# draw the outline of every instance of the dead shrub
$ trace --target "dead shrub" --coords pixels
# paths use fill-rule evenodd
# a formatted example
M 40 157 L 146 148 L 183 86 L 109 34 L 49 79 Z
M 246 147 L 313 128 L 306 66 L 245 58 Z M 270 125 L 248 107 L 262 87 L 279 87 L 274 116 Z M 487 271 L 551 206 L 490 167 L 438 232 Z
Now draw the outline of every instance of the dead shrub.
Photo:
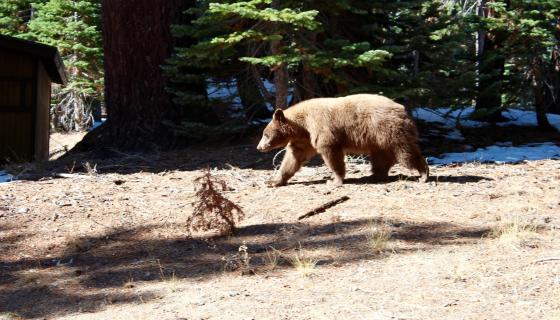
M 226 182 L 212 175 L 210 169 L 208 168 L 204 170 L 203 175 L 194 180 L 195 187 L 197 188 L 196 194 L 197 200 L 194 205 L 194 211 L 192 216 L 187 219 L 187 225 L 190 231 L 203 231 L 216 230 L 223 235 L 228 235 L 234 232 L 236 222 L 238 222 L 244 217 L 244 213 L 240 207 L 223 196 L 222 193 L 228 189 Z

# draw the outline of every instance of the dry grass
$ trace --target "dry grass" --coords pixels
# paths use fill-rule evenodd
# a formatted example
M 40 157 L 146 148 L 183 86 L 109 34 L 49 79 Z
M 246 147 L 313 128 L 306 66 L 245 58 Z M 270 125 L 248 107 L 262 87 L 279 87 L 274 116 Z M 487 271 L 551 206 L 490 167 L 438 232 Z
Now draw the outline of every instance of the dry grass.
M 277 268 L 280 262 L 281 256 L 282 258 L 282 253 L 278 250 L 273 247 L 270 247 L 270 249 L 267 249 L 264 256 L 264 261 L 266 266 L 268 270 L 273 270 Z
M 134 280 L 132 276 L 133 275 L 129 275 L 129 279 L 123 283 L 123 287 L 127 289 L 130 289 L 135 287 Z
M 489 234 L 490 237 L 499 240 L 500 244 L 517 248 L 531 246 L 533 246 L 539 235 L 537 231 L 537 225 L 522 221 L 518 216 L 513 219 L 502 223 L 494 227 Z
M 40 275 L 38 271 L 34 269 L 31 269 L 24 272 L 20 273 L 18 278 L 17 283 L 19 286 L 23 286 L 31 284 L 37 284 L 41 282 L 40 279 L 41 279 Z
M 168 285 L 170 292 L 177 292 L 178 290 L 178 280 L 176 276 L 175 270 L 171 270 L 171 275 L 166 277 L 165 270 L 159 259 L 156 260 L 158 266 L 160 278 L 161 280 L 162 281 Z
M 315 270 L 318 261 L 312 258 L 309 253 L 302 249 L 301 243 L 299 249 L 295 251 L 293 255 L 289 257 L 290 264 L 295 268 L 298 273 L 304 277 L 307 277 L 313 274 Z
M 74 237 L 68 237 L 67 240 L 67 248 L 71 251 L 75 253 L 81 253 L 89 251 L 91 249 L 92 245 L 91 241 L 88 239 L 80 236 L 76 236 Z
M 469 271 L 473 267 L 469 265 L 467 261 L 462 261 L 454 267 L 452 271 L 451 278 L 453 281 L 458 282 L 463 282 L 467 280 Z
M 0 320 L 16 320 L 25 319 L 18 314 L 13 312 L 12 312 L 1 312 L 0 315 Z
M 374 226 L 372 226 L 371 229 L 367 235 L 367 243 L 370 249 L 375 253 L 382 253 L 387 250 L 389 246 L 389 242 L 391 238 L 391 232 L 385 228 Z
M 97 168 L 97 164 L 92 164 L 89 162 L 85 162 L 82 164 L 85 171 L 88 175 L 92 175 L 93 176 L 97 174 L 98 173 Z

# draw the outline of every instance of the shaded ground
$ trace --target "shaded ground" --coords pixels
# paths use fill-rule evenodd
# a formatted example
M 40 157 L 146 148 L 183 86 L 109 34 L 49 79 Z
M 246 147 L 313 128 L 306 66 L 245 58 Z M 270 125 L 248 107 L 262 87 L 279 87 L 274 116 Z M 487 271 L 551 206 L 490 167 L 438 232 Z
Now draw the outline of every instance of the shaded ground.
M 287 187 L 267 188 L 264 181 L 270 177 L 273 154 L 258 155 L 251 144 L 213 150 L 200 147 L 151 155 L 123 154 L 116 160 L 77 158 L 29 169 L 33 180 L 0 185 L 0 313 L 9 312 L 26 318 L 129 319 L 272 319 L 365 318 L 369 319 L 510 318 L 558 319 L 560 307 L 560 261 L 540 259 L 560 256 L 560 161 L 549 160 L 510 165 L 474 164 L 450 167 L 431 167 L 433 179 L 428 183 L 418 183 L 411 172 L 395 167 L 390 182 L 381 184 L 366 183 L 369 166 L 362 158 L 348 160 L 349 182 L 336 190 L 324 183 L 330 172 L 319 161 L 301 171 Z M 187 236 L 185 221 L 192 211 L 195 190 L 192 180 L 209 164 L 213 174 L 227 181 L 230 188 L 224 195 L 242 207 L 246 215 L 235 237 Z M 302 213 L 344 195 L 351 199 L 309 219 L 297 220 Z M 73 173 L 61 179 L 59 173 Z

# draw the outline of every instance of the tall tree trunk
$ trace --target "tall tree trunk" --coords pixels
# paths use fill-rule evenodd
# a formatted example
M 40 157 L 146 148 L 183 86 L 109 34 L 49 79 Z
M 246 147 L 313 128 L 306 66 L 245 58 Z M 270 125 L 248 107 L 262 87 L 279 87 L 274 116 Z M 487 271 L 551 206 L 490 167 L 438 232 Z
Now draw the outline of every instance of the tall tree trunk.
M 155 144 L 161 144 L 166 137 L 163 133 L 167 132 L 161 121 L 173 111 L 173 105 L 166 89 L 167 80 L 161 67 L 170 56 L 173 46 L 173 38 L 170 31 L 170 27 L 177 15 L 182 0 L 138 0 L 134 1 L 114 0 L 102 0 L 103 35 L 105 74 L 105 95 L 108 120 L 101 130 L 92 132 L 92 136 L 86 138 L 80 149 L 98 148 L 93 144 L 101 144 L 105 147 L 112 147 L 132 149 L 146 149 Z
M 170 98 L 165 89 L 167 80 L 160 66 L 170 57 L 173 42 L 170 27 L 176 16 L 179 0 L 140 0 L 134 1 L 112 0 L 103 0 L 102 4 L 104 49 L 105 55 L 105 89 L 110 134 L 117 145 L 135 147 L 154 140 L 156 132 L 161 129 L 161 121 L 172 106 Z

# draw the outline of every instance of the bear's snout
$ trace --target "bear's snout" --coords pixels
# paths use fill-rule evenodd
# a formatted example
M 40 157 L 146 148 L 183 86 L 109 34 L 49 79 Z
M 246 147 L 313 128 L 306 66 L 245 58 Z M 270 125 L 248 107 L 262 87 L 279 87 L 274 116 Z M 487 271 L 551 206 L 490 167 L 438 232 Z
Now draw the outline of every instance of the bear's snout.
M 267 140 L 263 137 L 260 141 L 257 147 L 257 150 L 261 152 L 267 152 L 270 147 L 270 146 Z

